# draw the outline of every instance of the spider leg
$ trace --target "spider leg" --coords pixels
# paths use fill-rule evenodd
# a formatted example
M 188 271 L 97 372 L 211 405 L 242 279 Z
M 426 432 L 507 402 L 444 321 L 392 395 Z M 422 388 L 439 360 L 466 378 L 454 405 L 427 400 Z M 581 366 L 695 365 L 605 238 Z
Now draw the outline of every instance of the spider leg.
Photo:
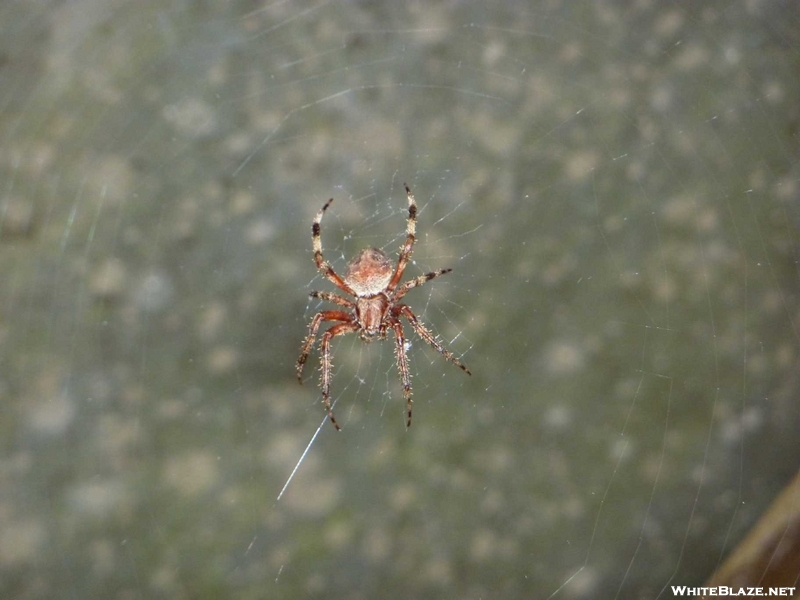
M 407 428 L 410 427 L 412 419 L 412 407 L 413 405 L 407 354 L 405 350 L 405 338 L 401 322 L 396 317 L 391 319 L 391 325 L 395 333 L 396 349 L 396 358 L 401 378 L 404 395 L 407 405 Z
M 459 367 L 470 376 L 471 374 L 468 368 L 462 363 L 436 339 L 431 333 L 418 319 L 407 305 L 399 304 L 394 307 L 393 313 L 404 316 L 406 318 L 417 333 L 445 358 Z
M 355 303 L 334 293 L 316 291 L 312 291 L 309 295 L 311 297 L 334 303 L 347 308 L 354 309 L 356 307 Z
M 359 327 L 356 323 L 347 322 L 335 325 L 329 329 L 323 334 L 321 339 L 322 359 L 322 389 L 323 401 L 328 414 L 329 419 L 338 432 L 341 430 L 333 414 L 330 396 L 330 376 L 332 366 L 330 348 L 330 340 L 334 337 L 357 331 Z
M 396 291 L 393 298 L 395 302 L 399 301 L 408 291 L 425 283 L 437 277 L 452 271 L 450 268 L 445 268 L 422 275 L 412 280 L 407 281 L 400 286 Z
M 316 216 L 312 225 L 312 244 L 314 252 L 314 259 L 320 273 L 335 285 L 347 293 L 356 296 L 355 292 L 351 289 L 333 269 L 328 262 L 324 260 L 322 251 L 321 236 L 321 220 L 325 212 L 332 202 L 334 198 L 330 198 L 319 211 Z
M 343 311 L 335 310 L 329 310 L 317 313 L 313 318 L 309 326 L 309 332 L 304 341 L 301 352 L 296 365 L 298 382 L 302 384 L 302 374 L 303 368 L 315 339 L 320 325 L 322 321 L 350 321 L 351 315 Z
M 405 189 L 407 193 L 408 203 L 407 235 L 406 240 L 400 251 L 396 268 L 391 280 L 387 286 L 387 291 L 391 291 L 395 289 L 401 278 L 411 256 L 415 241 L 417 205 L 413 194 L 408 186 L 404 184 Z

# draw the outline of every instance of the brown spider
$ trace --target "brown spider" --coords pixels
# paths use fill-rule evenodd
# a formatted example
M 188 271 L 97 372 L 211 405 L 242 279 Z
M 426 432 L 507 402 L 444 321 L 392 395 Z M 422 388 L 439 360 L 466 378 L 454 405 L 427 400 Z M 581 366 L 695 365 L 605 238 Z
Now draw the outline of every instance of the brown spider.
M 376 248 L 366 248 L 348 263 L 344 278 L 340 277 L 323 258 L 320 231 L 321 218 L 334 199 L 329 199 L 315 217 L 312 227 L 312 240 L 315 262 L 321 274 L 348 295 L 355 297 L 354 301 L 333 293 L 312 291 L 310 296 L 331 302 L 351 310 L 327 310 L 319 312 L 313 317 L 297 363 L 297 378 L 302 385 L 302 371 L 322 321 L 339 321 L 321 336 L 321 384 L 323 400 L 329 419 L 337 430 L 341 430 L 333 414 L 330 397 L 331 360 L 330 343 L 335 336 L 357 332 L 361 339 L 368 342 L 376 338 L 385 339 L 389 328 L 393 330 L 396 342 L 395 351 L 407 406 L 407 428 L 412 424 L 412 395 L 403 329 L 399 316 L 406 318 L 415 331 L 437 351 L 469 375 L 470 371 L 425 328 L 408 306 L 399 302 L 408 291 L 452 270 L 448 268 L 437 270 L 408 281 L 397 287 L 411 256 L 415 240 L 416 216 L 416 202 L 411 190 L 404 184 L 408 201 L 407 238 L 400 250 L 397 265 L 393 268 L 391 262 L 384 252 Z

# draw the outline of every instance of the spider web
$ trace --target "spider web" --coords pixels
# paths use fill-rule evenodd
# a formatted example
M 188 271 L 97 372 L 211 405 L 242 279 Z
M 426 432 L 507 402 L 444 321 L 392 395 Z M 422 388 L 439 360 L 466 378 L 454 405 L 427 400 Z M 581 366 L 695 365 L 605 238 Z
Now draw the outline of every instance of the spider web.
M 4 282 L 2 300 L 0 597 L 251 597 L 664 598 L 675 585 L 700 586 L 732 550 L 797 470 L 798 264 L 799 13 L 794 3 L 482 3 L 80 1 L 0 4 L 0 247 Z M 324 421 L 316 349 L 298 387 L 293 368 L 309 320 L 328 305 L 307 297 L 312 289 L 335 291 L 313 267 L 310 226 L 326 199 L 336 198 L 321 224 L 324 253 L 338 273 L 361 247 L 376 246 L 394 258 L 405 236 L 405 182 L 418 201 L 418 240 L 405 279 L 448 266 L 454 271 L 410 292 L 405 299 L 419 317 L 473 372 L 469 378 L 406 328 L 415 404 L 413 427 L 405 430 L 405 408 L 391 339 L 367 344 L 351 334 L 334 341 L 332 391 L 341 434 Z

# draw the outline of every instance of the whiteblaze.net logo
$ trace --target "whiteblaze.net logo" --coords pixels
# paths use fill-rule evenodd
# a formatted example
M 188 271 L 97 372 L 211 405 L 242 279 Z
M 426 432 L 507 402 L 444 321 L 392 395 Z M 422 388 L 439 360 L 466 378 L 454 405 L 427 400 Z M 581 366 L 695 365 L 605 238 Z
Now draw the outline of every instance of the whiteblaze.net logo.
M 742 596 L 763 597 L 769 596 L 776 597 L 793 597 L 796 587 L 771 587 L 767 588 L 759 587 L 731 587 L 725 586 L 705 587 L 671 586 L 674 596 L 682 596 L 703 598 L 710 597 L 738 597 Z

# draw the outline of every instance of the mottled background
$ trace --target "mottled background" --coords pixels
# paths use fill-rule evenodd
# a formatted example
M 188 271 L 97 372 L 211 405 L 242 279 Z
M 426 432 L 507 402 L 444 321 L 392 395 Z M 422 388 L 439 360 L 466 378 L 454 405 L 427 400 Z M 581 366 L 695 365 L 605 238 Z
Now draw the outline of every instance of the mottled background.
M 697 585 L 707 578 L 798 468 L 800 285 L 800 4 L 792 1 L 417 2 L 166 0 L 38 0 L 0 5 L 0 598 L 613 598 L 671 597 L 670 584 Z M 410 350 L 416 405 L 414 424 L 408 432 L 391 343 L 365 345 L 353 336 L 336 343 L 333 391 L 342 433 L 325 423 L 281 499 L 276 499 L 324 418 L 313 355 L 301 387 L 293 370 L 307 323 L 320 306 L 307 292 L 333 287 L 314 272 L 310 221 L 328 196 L 337 198 L 323 224 L 323 242 L 335 269 L 366 244 L 394 253 L 405 235 L 405 181 L 419 199 L 419 241 L 409 275 L 450 266 L 454 272 L 408 294 L 408 303 L 474 372 L 469 378 L 413 338 Z

